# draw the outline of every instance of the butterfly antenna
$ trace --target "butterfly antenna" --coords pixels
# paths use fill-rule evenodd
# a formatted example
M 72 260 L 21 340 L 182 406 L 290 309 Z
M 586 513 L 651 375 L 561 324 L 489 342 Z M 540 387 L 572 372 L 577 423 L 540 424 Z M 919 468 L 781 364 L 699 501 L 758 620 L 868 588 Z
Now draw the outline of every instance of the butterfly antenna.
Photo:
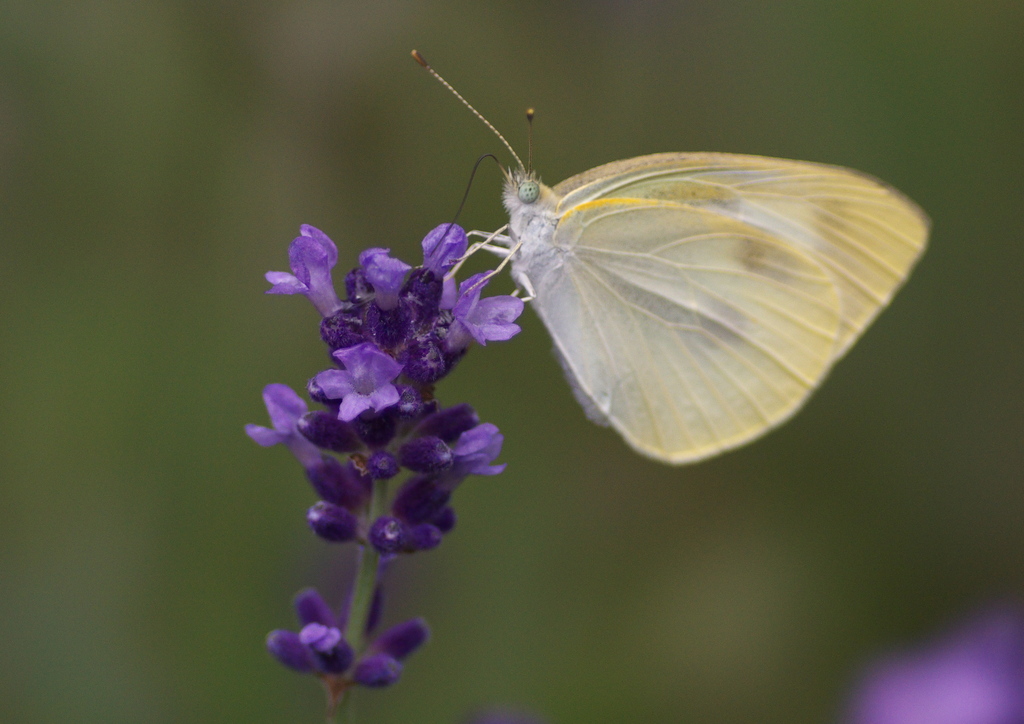
M 453 94 L 475 115 L 495 134 L 510 152 L 515 159 L 520 169 L 524 168 L 522 161 L 511 146 L 499 131 L 457 91 L 432 68 L 418 51 L 412 50 L 411 54 L 414 60 L 424 68 Z
M 500 162 L 493 154 L 487 153 L 478 158 L 473 167 L 463 196 L 456 213 L 451 223 L 456 223 L 461 213 L 468 198 L 477 170 L 484 160 L 489 158 L 493 160 L 501 167 Z
M 527 171 L 528 173 L 532 172 L 532 124 L 535 112 L 534 108 L 528 108 L 526 112 L 526 117 L 528 124 L 528 158 Z

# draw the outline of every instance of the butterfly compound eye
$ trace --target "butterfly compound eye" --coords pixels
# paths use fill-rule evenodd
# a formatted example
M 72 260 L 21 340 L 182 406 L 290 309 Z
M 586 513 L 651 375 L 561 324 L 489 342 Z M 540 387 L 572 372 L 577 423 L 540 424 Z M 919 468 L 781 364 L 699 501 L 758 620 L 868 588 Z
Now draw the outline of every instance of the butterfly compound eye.
M 534 202 L 538 199 L 540 192 L 539 184 L 535 181 L 529 180 L 521 183 L 518 187 L 517 195 L 520 201 L 526 204 L 530 204 Z

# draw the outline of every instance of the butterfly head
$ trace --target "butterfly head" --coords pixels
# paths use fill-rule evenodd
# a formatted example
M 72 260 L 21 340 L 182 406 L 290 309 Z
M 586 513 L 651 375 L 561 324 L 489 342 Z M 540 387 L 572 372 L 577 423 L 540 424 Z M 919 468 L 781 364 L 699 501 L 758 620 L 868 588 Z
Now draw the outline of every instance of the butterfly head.
M 534 172 L 519 167 L 505 172 L 504 203 L 510 213 L 520 208 L 534 206 L 543 207 L 545 202 L 550 200 L 553 196 L 551 189 L 539 181 Z
M 539 180 L 533 172 L 520 167 L 509 169 L 506 173 L 503 196 L 503 203 L 510 216 L 509 230 L 511 236 L 516 240 L 534 236 L 526 231 L 533 224 L 539 223 L 545 227 L 549 226 L 553 228 L 558 197 L 554 191 Z

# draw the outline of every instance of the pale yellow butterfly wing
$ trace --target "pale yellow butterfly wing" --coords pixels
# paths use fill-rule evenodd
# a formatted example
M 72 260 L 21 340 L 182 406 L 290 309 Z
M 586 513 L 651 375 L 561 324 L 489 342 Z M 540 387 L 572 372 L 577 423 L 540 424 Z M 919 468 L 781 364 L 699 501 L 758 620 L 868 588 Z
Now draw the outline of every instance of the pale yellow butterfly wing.
M 804 250 L 757 228 L 714 211 L 675 203 L 644 200 L 601 199 L 575 205 L 560 218 L 552 244 L 571 251 L 560 266 L 538 274 L 536 309 L 551 332 L 571 382 L 591 415 L 611 423 L 636 450 L 658 459 L 680 464 L 707 457 L 755 438 L 793 413 L 829 368 L 840 321 L 840 301 L 830 275 Z
M 649 155 L 601 166 L 571 178 L 555 187 L 561 214 L 592 200 L 618 198 L 652 199 L 699 207 L 752 225 L 810 254 L 827 270 L 839 294 L 841 318 L 833 356 L 838 359 L 893 296 L 924 249 L 930 222 L 920 208 L 893 188 L 865 174 L 835 166 L 762 157 L 712 153 Z

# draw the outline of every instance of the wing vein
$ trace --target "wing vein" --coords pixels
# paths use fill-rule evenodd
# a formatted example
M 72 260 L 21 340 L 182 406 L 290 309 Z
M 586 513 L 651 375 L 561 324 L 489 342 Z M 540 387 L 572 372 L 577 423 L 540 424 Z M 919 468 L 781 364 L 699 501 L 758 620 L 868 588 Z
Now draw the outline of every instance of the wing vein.
M 627 307 L 635 312 L 664 324 L 664 320 L 627 301 L 592 269 L 587 265 L 583 266 L 594 280 Z M 693 394 L 691 389 L 687 385 L 687 391 L 696 408 L 704 419 L 707 426 L 712 430 L 712 434 L 718 439 L 717 433 L 706 410 L 697 397 Z M 682 429 L 690 441 L 691 446 L 696 446 L 696 443 L 677 407 L 675 401 L 671 399 L 671 395 L 665 395 L 670 399 L 673 413 Z M 644 394 L 644 400 L 652 420 L 656 420 L 651 404 Z M 664 442 L 660 430 L 658 430 L 659 441 L 664 449 Z M 650 357 L 649 347 L 648 356 Z
M 612 355 L 610 346 L 605 336 L 603 328 L 595 314 L 591 301 L 574 279 L 570 276 L 578 295 L 585 305 L 605 349 L 606 355 L 609 361 L 615 368 L 616 384 L 620 384 L 622 377 L 620 372 L 614 362 L 616 358 Z M 642 385 L 638 385 L 644 405 L 647 409 L 649 415 L 652 421 L 656 419 L 651 402 L 643 388 Z M 652 425 L 659 442 L 660 448 L 665 449 L 664 440 L 661 432 L 656 425 Z M 627 364 L 633 369 L 633 373 L 636 379 L 637 370 L 627 358 Z M 591 271 L 584 264 L 584 269 L 589 272 Z M 680 425 L 685 429 L 685 425 L 680 421 Z M 611 396 L 609 402 L 609 407 L 611 403 Z M 678 411 L 675 411 L 678 417 Z M 614 391 L 610 394 L 614 395 Z M 614 416 L 610 419 L 614 420 Z M 608 411 L 603 411 L 607 414 Z

